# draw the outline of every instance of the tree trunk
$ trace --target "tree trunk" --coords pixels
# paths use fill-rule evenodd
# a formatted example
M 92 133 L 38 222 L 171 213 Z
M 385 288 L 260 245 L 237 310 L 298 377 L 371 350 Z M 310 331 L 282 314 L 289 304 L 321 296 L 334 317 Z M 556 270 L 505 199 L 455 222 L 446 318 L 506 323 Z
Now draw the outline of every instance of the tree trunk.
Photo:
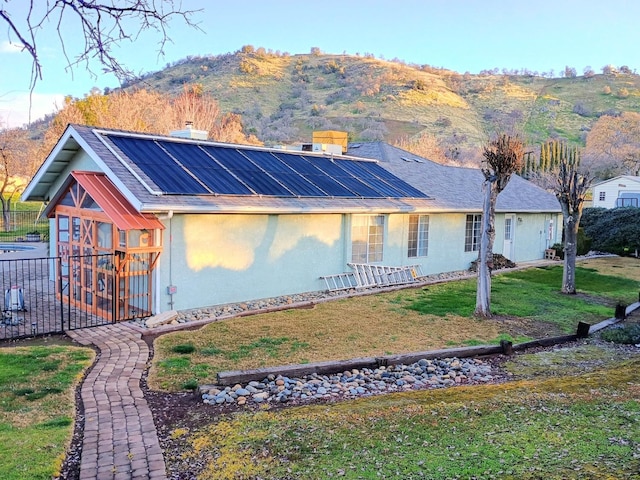
M 475 315 L 485 317 L 491 317 L 490 301 L 491 299 L 491 272 L 493 268 L 493 245 L 495 237 L 495 206 L 498 194 L 494 180 L 488 180 L 484 182 L 485 197 L 484 195 L 482 222 L 482 233 L 479 250 L 479 255 L 477 267 L 477 282 Z
M 563 269 L 562 292 L 568 294 L 575 294 L 576 290 L 575 269 L 577 253 L 577 244 L 579 221 L 575 217 L 575 215 L 567 215 L 565 223 L 564 261 Z
M 11 229 L 11 200 L 3 197 L 1 200 L 2 209 L 3 229 L 4 232 L 9 232 Z

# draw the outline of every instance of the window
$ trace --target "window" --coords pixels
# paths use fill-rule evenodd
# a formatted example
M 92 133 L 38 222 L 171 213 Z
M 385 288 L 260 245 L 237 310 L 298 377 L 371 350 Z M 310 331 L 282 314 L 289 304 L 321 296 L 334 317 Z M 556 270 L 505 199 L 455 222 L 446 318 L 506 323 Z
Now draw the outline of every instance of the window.
M 606 192 L 605 191 L 601 191 L 600 193 L 599 191 L 599 201 L 605 201 L 606 196 Z
M 512 218 L 510 217 L 506 217 L 505 219 L 504 240 L 512 240 Z
M 408 247 L 408 257 L 422 257 L 427 256 L 428 250 L 428 241 L 429 219 L 429 215 L 409 215 L 409 222 Z
M 638 207 L 638 198 L 634 198 L 630 197 L 628 198 L 617 198 L 616 201 L 616 207 Z
M 378 262 L 382 261 L 383 257 L 384 225 L 384 215 L 354 215 L 352 218 L 352 262 L 357 263 L 365 263 Z
M 481 223 L 482 215 L 467 215 L 466 218 L 465 243 L 465 252 L 478 251 L 479 249 L 481 230 Z

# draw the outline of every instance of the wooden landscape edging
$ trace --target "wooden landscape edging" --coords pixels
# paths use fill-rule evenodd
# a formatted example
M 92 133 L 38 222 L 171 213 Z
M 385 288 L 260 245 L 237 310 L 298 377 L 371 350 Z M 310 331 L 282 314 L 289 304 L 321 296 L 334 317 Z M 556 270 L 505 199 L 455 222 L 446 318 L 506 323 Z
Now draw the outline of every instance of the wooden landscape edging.
M 594 325 L 579 322 L 576 334 L 544 338 L 513 345 L 510 341 L 502 341 L 500 345 L 488 345 L 435 350 L 377 357 L 367 357 L 336 361 L 329 361 L 246 370 L 225 371 L 217 373 L 217 384 L 223 386 L 229 386 L 237 384 L 246 384 L 252 381 L 261 381 L 270 375 L 292 377 L 298 377 L 314 374 L 332 374 L 354 369 L 368 368 L 373 369 L 399 364 L 411 364 L 423 359 L 453 358 L 451 357 L 464 358 L 503 354 L 509 354 L 515 351 L 522 351 L 536 347 L 545 347 L 573 341 L 579 338 L 583 338 L 604 328 L 621 321 L 624 317 L 640 307 L 640 301 L 624 308 L 625 315 L 616 315 L 623 318 L 611 318 Z M 616 312 L 619 313 L 620 308 L 616 307 Z

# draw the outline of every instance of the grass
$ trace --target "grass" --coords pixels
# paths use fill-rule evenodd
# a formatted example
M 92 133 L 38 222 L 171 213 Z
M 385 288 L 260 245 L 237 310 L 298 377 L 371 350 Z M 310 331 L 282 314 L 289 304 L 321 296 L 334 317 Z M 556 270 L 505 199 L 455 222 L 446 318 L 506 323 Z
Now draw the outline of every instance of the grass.
M 175 431 L 185 446 L 185 459 L 206 458 L 206 468 L 198 478 L 207 479 L 261 478 L 266 479 L 288 478 L 319 479 L 338 477 L 348 479 L 376 478 L 479 479 L 568 479 L 637 478 L 640 465 L 640 444 L 637 437 L 640 420 L 638 373 L 640 359 L 632 356 L 630 360 L 609 360 L 585 373 L 559 372 L 560 377 L 515 380 L 505 384 L 400 393 L 331 404 L 239 413 L 221 418 L 196 432 Z M 606 353 L 593 353 L 597 357 L 606 357 Z M 564 357 L 554 363 L 562 366 Z
M 577 268 L 577 284 L 581 294 L 568 296 L 558 292 L 562 274 L 562 267 L 536 268 L 500 275 L 493 277 L 492 306 L 496 319 L 474 318 L 475 296 L 475 280 L 459 281 L 375 295 L 338 300 L 317 305 L 312 309 L 290 310 L 216 322 L 199 330 L 197 336 L 192 332 L 178 332 L 162 336 L 155 341 L 156 354 L 149 379 L 152 388 L 178 392 L 186 382 L 215 383 L 217 373 L 221 371 L 403 353 L 459 346 L 499 343 L 503 339 L 519 342 L 531 339 L 574 332 L 579 321 L 594 323 L 613 316 L 616 302 L 632 303 L 640 287 L 638 262 L 634 259 L 599 259 Z M 190 345 L 191 353 L 175 354 L 181 345 Z M 616 275 L 598 273 L 601 268 Z
M 94 352 L 89 349 L 63 346 L 38 346 L 0 349 L 0 476 L 3 480 L 34 479 L 48 479 L 57 474 L 72 436 L 75 412 L 74 390 L 84 371 L 93 362 Z

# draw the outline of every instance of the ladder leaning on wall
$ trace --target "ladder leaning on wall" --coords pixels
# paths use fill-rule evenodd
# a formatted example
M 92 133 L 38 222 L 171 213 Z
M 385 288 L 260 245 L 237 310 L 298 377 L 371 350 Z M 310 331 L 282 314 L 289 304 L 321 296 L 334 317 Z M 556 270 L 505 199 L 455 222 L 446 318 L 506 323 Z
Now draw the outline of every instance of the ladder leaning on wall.
M 328 291 L 336 291 L 355 288 L 364 288 L 381 287 L 414 283 L 418 282 L 420 278 L 424 276 L 420 265 L 400 266 L 401 267 L 353 263 L 347 263 L 354 271 L 320 277 L 325 283 Z

